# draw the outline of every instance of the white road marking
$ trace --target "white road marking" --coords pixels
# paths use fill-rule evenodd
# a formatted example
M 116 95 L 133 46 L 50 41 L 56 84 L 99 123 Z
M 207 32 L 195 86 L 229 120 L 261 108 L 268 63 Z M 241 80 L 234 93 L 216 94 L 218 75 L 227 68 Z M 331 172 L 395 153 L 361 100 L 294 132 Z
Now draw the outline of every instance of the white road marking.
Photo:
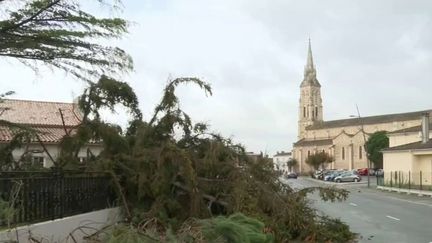
M 354 203 L 350 203 L 351 206 L 357 207 L 358 205 Z
M 400 219 L 390 216 L 387 215 L 386 217 L 397 221 L 400 221 Z

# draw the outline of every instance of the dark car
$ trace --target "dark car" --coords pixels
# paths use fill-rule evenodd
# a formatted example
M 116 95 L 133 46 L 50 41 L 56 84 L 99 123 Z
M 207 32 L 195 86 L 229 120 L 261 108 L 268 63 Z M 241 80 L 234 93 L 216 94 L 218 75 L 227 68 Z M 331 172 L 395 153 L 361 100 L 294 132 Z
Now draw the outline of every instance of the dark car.
M 298 175 L 294 172 L 289 172 L 286 176 L 287 179 L 297 179 Z
M 345 171 L 331 171 L 333 172 L 325 176 L 324 180 L 327 181 L 333 181 L 335 177 L 336 177 L 342 174 L 343 173 L 345 173 Z

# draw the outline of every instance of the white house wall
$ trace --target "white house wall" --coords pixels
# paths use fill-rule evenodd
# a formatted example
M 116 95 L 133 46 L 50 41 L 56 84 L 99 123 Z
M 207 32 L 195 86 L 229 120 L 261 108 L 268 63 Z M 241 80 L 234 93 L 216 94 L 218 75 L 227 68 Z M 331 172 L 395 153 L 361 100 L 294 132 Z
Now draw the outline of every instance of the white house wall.
M 18 149 L 15 149 L 12 154 L 13 154 L 14 159 L 17 160 L 21 157 L 26 150 L 29 151 L 41 151 L 41 153 L 33 153 L 33 155 L 40 156 L 44 157 L 44 167 L 48 168 L 53 166 L 54 164 L 53 162 L 46 152 L 44 151 L 42 146 L 38 144 L 31 144 L 26 147 Z M 88 149 L 96 156 L 100 154 L 104 148 L 100 145 L 86 145 L 81 148 L 78 154 L 78 157 L 87 157 L 87 151 Z M 59 157 L 60 149 L 59 150 L 59 145 L 51 144 L 46 144 L 45 147 L 46 149 L 53 158 L 55 160 Z

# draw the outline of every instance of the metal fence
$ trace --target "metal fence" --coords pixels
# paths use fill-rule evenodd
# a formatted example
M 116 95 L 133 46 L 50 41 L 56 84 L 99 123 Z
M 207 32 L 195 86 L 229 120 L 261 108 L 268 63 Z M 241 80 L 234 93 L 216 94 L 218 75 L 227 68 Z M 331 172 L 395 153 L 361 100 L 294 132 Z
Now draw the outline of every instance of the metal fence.
M 385 172 L 383 175 L 377 176 L 377 186 L 383 186 L 395 188 L 417 190 L 432 191 L 432 172 L 418 171 L 392 171 L 388 172 Z
M 37 222 L 56 219 L 106 208 L 113 206 L 115 202 L 116 196 L 111 184 L 111 178 L 108 174 L 97 172 L 93 173 L 71 172 L 0 172 L 0 226 L 10 226 L 25 223 Z

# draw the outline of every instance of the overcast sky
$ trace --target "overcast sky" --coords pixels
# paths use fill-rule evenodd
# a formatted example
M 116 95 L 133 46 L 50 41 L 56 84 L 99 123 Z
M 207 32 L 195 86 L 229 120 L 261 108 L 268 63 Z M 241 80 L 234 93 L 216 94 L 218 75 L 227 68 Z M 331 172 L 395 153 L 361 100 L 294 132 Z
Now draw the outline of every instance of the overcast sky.
M 342 119 L 356 113 L 355 104 L 359 106 L 362 116 L 432 109 L 432 1 L 406 0 L 313 1 L 267 0 L 124 0 L 124 10 L 121 16 L 134 22 L 129 34 L 117 44 L 131 54 L 135 63 L 135 72 L 125 77 L 137 93 L 147 120 L 160 97 L 168 78 L 191 76 L 198 77 L 212 84 L 214 95 L 208 98 L 197 87 L 189 86 L 179 89 L 183 109 L 192 116 L 194 120 L 209 122 L 212 130 L 220 132 L 247 146 L 248 151 L 267 151 L 271 156 L 277 151 L 290 150 L 297 137 L 299 86 L 302 80 L 307 50 L 307 39 L 311 38 L 318 79 L 322 86 L 325 120 Z M 69 102 L 82 91 L 84 84 L 69 77 L 61 72 L 43 70 L 38 76 L 31 70 L 13 61 L 2 59 L 0 65 L 2 91 L 13 90 L 18 93 L 13 98 Z M 127 119 L 120 113 L 114 120 L 125 124 Z

